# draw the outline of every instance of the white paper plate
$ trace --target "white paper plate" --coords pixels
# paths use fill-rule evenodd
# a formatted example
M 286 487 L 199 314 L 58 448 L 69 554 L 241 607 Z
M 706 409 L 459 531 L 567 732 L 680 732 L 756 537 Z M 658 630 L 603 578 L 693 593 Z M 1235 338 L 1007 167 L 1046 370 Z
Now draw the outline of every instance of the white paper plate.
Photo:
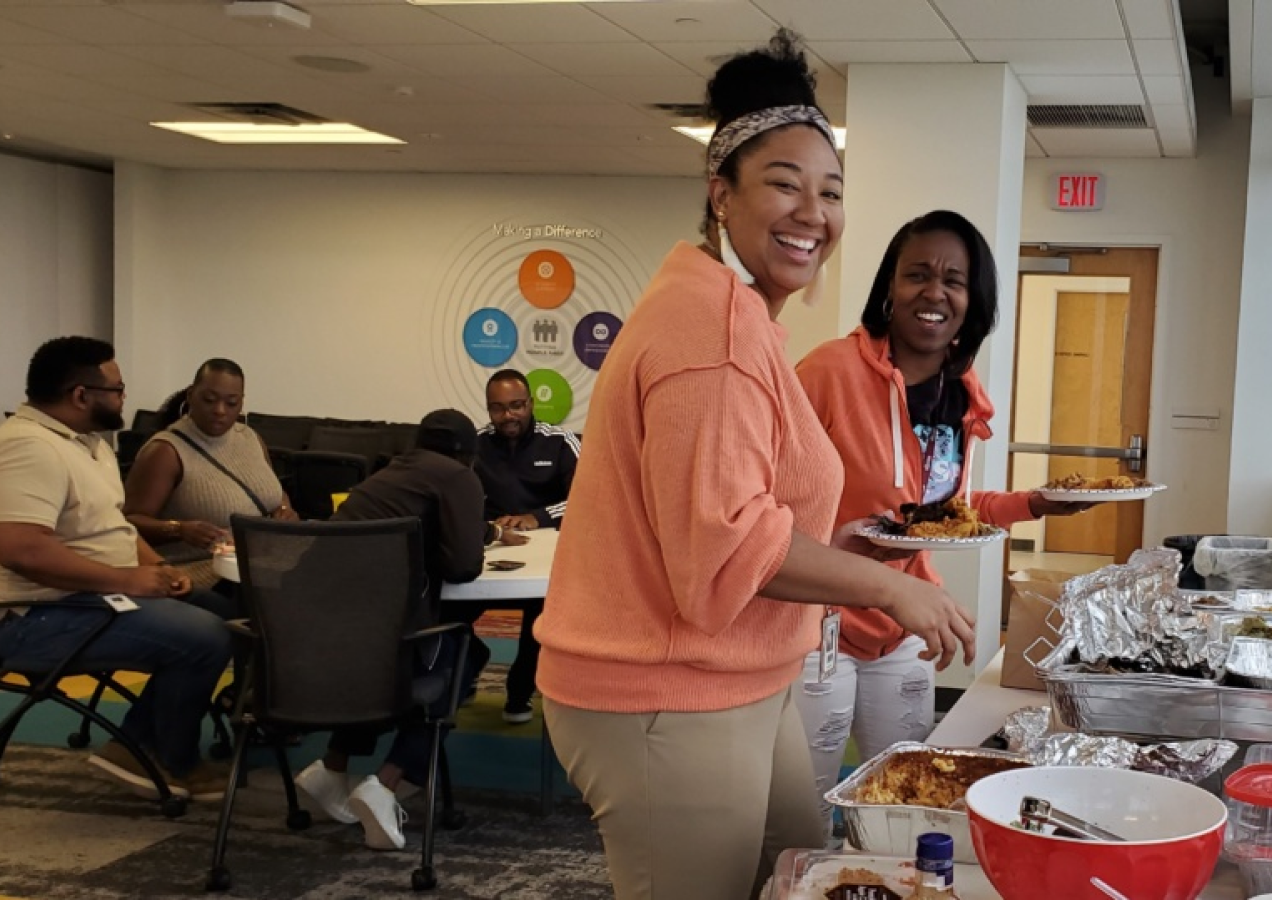
M 1119 502 L 1143 500 L 1155 493 L 1166 490 L 1167 486 L 1160 484 L 1150 484 L 1141 487 L 1122 489 L 1057 489 L 1039 488 L 1038 493 L 1047 500 L 1063 502 Z
M 878 546 L 896 549 L 915 550 L 955 550 L 976 549 L 1005 539 L 1009 532 L 1005 529 L 997 528 L 990 534 L 969 538 L 925 538 L 888 534 L 878 526 L 866 526 L 859 530 L 859 534 Z
M 844 854 L 836 856 L 825 856 L 808 862 L 791 878 L 784 873 L 775 874 L 769 897 L 775 900 L 824 900 L 827 891 L 839 883 L 841 870 L 848 869 L 864 870 L 875 874 L 893 894 L 908 898 L 914 890 L 915 870 L 913 859 Z M 980 866 L 955 863 L 954 868 L 954 883 L 957 897 L 961 900 L 989 900 L 1000 896 L 993 888 Z

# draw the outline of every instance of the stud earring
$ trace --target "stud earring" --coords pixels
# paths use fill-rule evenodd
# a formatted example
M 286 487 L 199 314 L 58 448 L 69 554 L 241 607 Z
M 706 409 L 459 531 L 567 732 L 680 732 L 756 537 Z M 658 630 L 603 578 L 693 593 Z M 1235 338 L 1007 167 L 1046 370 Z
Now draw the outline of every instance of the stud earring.
M 721 260 L 729 268 L 734 271 L 742 283 L 749 285 L 753 285 L 755 281 L 754 277 L 746 268 L 736 253 L 729 238 L 722 212 L 718 217 L 717 227 L 719 237 Z

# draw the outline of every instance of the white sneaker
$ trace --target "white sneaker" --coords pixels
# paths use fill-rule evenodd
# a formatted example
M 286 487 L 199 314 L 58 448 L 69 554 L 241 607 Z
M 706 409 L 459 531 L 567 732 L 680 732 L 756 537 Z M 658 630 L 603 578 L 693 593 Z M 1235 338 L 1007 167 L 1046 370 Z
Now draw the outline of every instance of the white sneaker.
M 407 820 L 407 814 L 398 803 L 394 793 L 382 784 L 375 775 L 369 775 L 349 794 L 349 806 L 363 826 L 365 834 L 365 842 L 368 847 L 379 850 L 402 850 L 406 844 L 402 826 Z
M 294 778 L 296 786 L 308 796 L 331 819 L 344 824 L 352 824 L 360 821 L 349 806 L 349 793 L 347 777 L 345 773 L 332 772 L 326 768 L 322 760 L 318 758 Z

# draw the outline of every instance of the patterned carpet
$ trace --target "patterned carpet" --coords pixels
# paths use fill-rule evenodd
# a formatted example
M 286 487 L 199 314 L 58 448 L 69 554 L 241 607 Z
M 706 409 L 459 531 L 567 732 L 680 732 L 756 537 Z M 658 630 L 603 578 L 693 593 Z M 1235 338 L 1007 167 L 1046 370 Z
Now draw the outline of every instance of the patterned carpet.
M 202 896 L 219 805 L 193 803 L 184 818 L 168 821 L 152 805 L 90 775 L 84 752 L 16 744 L 6 752 L 0 774 L 0 895 L 25 900 L 122 900 L 126 898 L 178 898 Z M 460 790 L 456 801 L 469 820 L 458 832 L 439 831 L 435 860 L 440 886 L 430 896 L 447 900 L 548 900 L 595 900 L 612 897 L 596 832 L 585 810 L 577 801 L 560 801 L 551 817 L 538 818 L 532 796 Z M 292 833 L 284 825 L 285 803 L 276 773 L 265 767 L 254 770 L 236 808 L 228 859 L 235 883 L 226 897 L 272 900 L 335 900 L 410 894 L 410 873 L 418 864 L 421 833 L 408 821 L 408 852 L 378 853 L 363 847 L 360 828 L 317 819 L 308 831 Z M 423 818 L 422 793 L 403 801 L 415 821 Z

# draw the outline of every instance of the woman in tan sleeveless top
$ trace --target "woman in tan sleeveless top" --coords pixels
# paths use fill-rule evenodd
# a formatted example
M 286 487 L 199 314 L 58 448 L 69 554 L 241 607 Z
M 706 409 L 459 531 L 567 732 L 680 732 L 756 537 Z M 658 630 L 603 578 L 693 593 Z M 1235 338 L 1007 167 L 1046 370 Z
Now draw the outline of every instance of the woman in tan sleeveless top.
M 215 579 L 211 572 L 210 553 L 217 544 L 231 539 L 228 522 L 232 514 L 263 515 L 285 519 L 298 518 L 271 466 L 266 446 L 254 431 L 238 421 L 243 402 L 244 374 L 238 364 L 226 359 L 211 359 L 200 365 L 192 385 L 184 392 L 183 415 L 148 441 L 138 455 L 127 477 L 124 513 L 163 557 L 188 569 L 194 582 L 209 586 Z

